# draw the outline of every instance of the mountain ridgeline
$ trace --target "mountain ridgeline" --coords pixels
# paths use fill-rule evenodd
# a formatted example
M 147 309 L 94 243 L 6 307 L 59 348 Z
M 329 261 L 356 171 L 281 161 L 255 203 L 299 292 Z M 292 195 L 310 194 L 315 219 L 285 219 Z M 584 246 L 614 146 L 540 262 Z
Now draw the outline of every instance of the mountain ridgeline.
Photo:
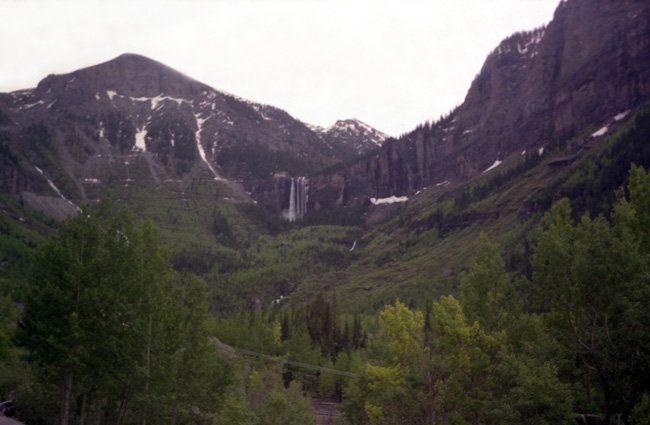
M 63 75 L 49 75 L 36 88 L 0 95 L 0 129 L 3 147 L 0 181 L 2 191 L 23 196 L 31 205 L 63 218 L 74 209 L 72 205 L 100 197 L 105 182 L 135 184 L 143 178 L 159 186 L 164 182 L 178 181 L 181 192 L 195 179 L 215 179 L 233 199 L 257 201 L 271 213 L 295 221 L 310 213 L 345 207 L 366 208 L 369 199 L 407 199 L 424 189 L 453 186 L 506 161 L 515 162 L 527 152 L 540 152 L 591 125 L 603 125 L 617 115 L 635 108 L 650 98 L 650 10 L 644 1 L 615 2 L 600 0 L 590 2 L 562 0 L 548 26 L 508 37 L 489 55 L 460 106 L 436 122 L 424 124 L 396 140 L 356 120 L 341 120 L 328 129 L 304 124 L 280 109 L 244 100 L 212 88 L 166 66 L 141 56 L 126 54 L 105 63 Z M 302 177 L 300 211 L 292 209 L 296 178 Z M 54 187 L 57 195 L 43 198 Z
M 283 200 L 289 202 L 290 176 L 300 175 L 345 161 L 376 148 L 387 136 L 356 120 L 349 121 L 359 126 L 359 130 L 340 139 L 329 129 L 311 128 L 280 109 L 247 101 L 214 89 L 153 60 L 133 54 L 125 54 L 111 61 L 64 75 L 49 75 L 34 88 L 0 95 L 0 130 L 3 140 L 2 190 L 15 195 L 25 192 L 38 195 L 28 197 L 33 203 L 56 215 L 56 209 L 46 207 L 43 198 L 36 198 L 51 187 L 56 187 L 62 217 L 72 210 L 64 204 L 88 201 L 98 197 L 98 187 L 117 182 L 137 184 L 142 180 L 151 181 L 157 186 L 166 181 L 180 182 L 203 178 L 224 182 L 238 199 L 246 200 L 250 198 L 239 182 L 253 188 L 255 181 L 273 179 L 273 175 L 282 176 Z
M 650 97 L 650 9 L 645 1 L 616 2 L 598 0 L 594 1 L 561 1 L 549 26 L 510 36 L 491 52 L 472 84 L 463 103 L 437 122 L 424 124 L 398 139 L 385 144 L 379 152 L 347 168 L 314 176 L 311 181 L 309 208 L 329 208 L 363 203 L 366 199 L 411 196 L 426 187 L 444 186 L 466 180 L 508 159 L 522 158 L 522 153 L 541 150 L 566 139 L 588 126 L 604 124 L 617 114 L 636 108 Z

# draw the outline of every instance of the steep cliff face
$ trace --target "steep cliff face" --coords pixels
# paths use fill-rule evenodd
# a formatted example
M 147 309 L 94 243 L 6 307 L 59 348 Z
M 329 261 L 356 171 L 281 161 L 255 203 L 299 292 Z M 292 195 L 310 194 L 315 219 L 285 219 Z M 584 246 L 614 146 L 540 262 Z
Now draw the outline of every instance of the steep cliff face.
M 425 187 L 468 178 L 478 174 L 512 155 L 520 155 L 523 150 L 543 148 L 555 138 L 561 138 L 587 126 L 601 123 L 650 99 L 650 2 L 639 0 L 621 2 L 608 0 L 565 0 L 560 3 L 551 22 L 547 27 L 513 35 L 502 42 L 487 58 L 479 74 L 473 82 L 463 103 L 447 117 L 432 125 L 423 125 L 396 141 L 388 141 L 378 153 L 346 169 L 311 177 L 309 208 L 341 206 L 365 198 L 386 198 L 392 196 L 410 196 Z
M 488 58 L 477 79 L 473 82 L 466 99 L 458 112 L 458 120 L 468 124 L 474 122 L 482 137 L 482 143 L 491 146 L 490 153 L 506 155 L 528 148 L 543 146 L 552 138 L 595 123 L 600 123 L 623 111 L 633 108 L 650 97 L 650 4 L 642 1 L 615 2 L 603 0 L 590 1 L 571 0 L 561 2 L 548 28 L 514 36 L 504 41 Z

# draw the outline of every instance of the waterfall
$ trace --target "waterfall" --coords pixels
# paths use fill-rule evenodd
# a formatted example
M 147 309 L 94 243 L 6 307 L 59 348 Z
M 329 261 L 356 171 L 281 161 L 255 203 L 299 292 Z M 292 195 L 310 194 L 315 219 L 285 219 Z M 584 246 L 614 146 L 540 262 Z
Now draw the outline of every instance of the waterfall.
M 293 177 L 291 180 L 291 184 L 289 201 L 288 220 L 292 223 L 296 221 L 296 211 L 295 188 L 295 181 Z
M 305 177 L 299 177 L 297 182 L 297 186 L 296 213 L 297 219 L 302 219 L 307 212 L 308 190 L 308 179 Z
M 283 217 L 290 222 L 295 222 L 302 219 L 307 212 L 308 190 L 309 189 L 307 177 L 299 177 L 297 178 L 291 178 L 291 183 L 289 197 L 289 208 L 284 212 Z

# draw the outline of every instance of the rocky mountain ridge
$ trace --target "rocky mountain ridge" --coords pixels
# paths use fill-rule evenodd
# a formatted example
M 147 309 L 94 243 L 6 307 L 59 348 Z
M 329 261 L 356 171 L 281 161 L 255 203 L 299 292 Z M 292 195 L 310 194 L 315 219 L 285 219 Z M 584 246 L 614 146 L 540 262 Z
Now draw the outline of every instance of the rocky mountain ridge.
M 276 108 L 250 102 L 214 89 L 147 58 L 126 54 L 106 63 L 64 75 L 46 77 L 35 89 L 0 95 L 0 133 L 2 148 L 0 183 L 5 193 L 50 193 L 64 205 L 63 197 L 74 202 L 96 198 L 107 181 L 135 184 L 144 177 L 156 183 L 177 182 L 182 188 L 197 178 L 219 181 L 241 199 L 254 199 L 273 213 L 297 221 L 309 212 L 337 208 L 403 202 L 419 192 L 452 185 L 522 158 L 523 153 L 537 152 L 588 127 L 602 128 L 614 117 L 633 109 L 650 99 L 650 5 L 641 0 L 623 2 L 562 0 L 548 26 L 508 37 L 490 53 L 461 105 L 436 123 L 425 123 L 395 141 L 356 120 L 343 120 L 326 129 L 306 125 Z
M 105 63 L 63 75 L 50 75 L 32 89 L 0 94 L 0 132 L 3 145 L 1 190 L 15 195 L 24 192 L 40 194 L 54 186 L 59 197 L 81 202 L 97 197 L 97 187 L 109 181 L 121 181 L 128 184 L 142 178 L 152 180 L 157 185 L 168 180 L 182 182 L 197 178 L 211 178 L 226 184 L 243 198 L 249 196 L 238 182 L 266 178 L 275 173 L 295 175 L 348 160 L 376 142 L 380 134 L 367 126 L 363 128 L 368 132 L 341 140 L 329 133 L 319 134 L 278 108 L 254 103 L 214 89 L 164 65 L 139 55 L 126 54 Z
M 434 188 L 462 181 L 501 164 L 504 160 L 521 158 L 523 152 L 539 151 L 560 139 L 565 140 L 579 130 L 591 125 L 601 127 L 613 117 L 632 109 L 650 99 L 650 4 L 640 0 L 624 2 L 567 0 L 561 2 L 548 26 L 508 37 L 488 56 L 481 70 L 471 85 L 464 102 L 447 116 L 435 123 L 423 124 L 398 140 L 385 143 L 377 154 L 364 159 L 347 168 L 311 176 L 308 209 L 316 209 L 360 205 L 370 199 L 406 199 L 424 188 Z
M 357 119 L 353 118 L 352 119 L 338 120 L 332 126 L 325 128 L 313 125 L 309 127 L 332 145 L 339 145 L 341 149 L 347 149 L 351 155 L 361 156 L 375 150 L 383 144 L 390 136 L 376 129 Z

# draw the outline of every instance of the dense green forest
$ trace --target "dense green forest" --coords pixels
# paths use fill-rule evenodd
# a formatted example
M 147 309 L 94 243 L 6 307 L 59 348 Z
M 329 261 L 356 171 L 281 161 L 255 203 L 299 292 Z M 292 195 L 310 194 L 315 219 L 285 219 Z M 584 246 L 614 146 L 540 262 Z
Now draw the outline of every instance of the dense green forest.
M 621 192 L 608 217 L 573 219 L 569 200 L 561 200 L 545 215 L 532 256 L 532 279 L 506 270 L 499 248 L 482 234 L 469 269 L 462 274 L 459 294 L 441 297 L 423 308 L 411 308 L 398 301 L 384 307 L 380 315 L 354 316 L 340 313 L 335 295 L 323 293 L 305 305 L 277 303 L 217 318 L 208 313 L 207 284 L 199 277 L 172 271 L 169 251 L 161 245 L 158 232 L 150 222 L 135 226 L 132 214 L 104 202 L 62 223 L 56 233 L 35 251 L 24 307 L 2 297 L 2 326 L 0 330 L 0 391 L 17 402 L 18 418 L 29 424 L 75 424 L 98 423 L 131 424 L 161 423 L 304 424 L 315 422 L 308 395 L 342 399 L 349 424 L 437 423 L 472 424 L 648 423 L 650 415 L 650 356 L 650 309 L 650 176 L 642 168 L 632 167 L 626 193 Z M 244 357 L 228 349 L 232 346 L 324 368 L 316 371 Z M 349 375 L 327 374 L 327 370 L 348 371 Z
M 260 367 L 222 355 L 216 342 L 210 340 L 205 281 L 195 276 L 174 274 L 169 261 L 169 251 L 161 246 L 158 232 L 149 221 L 138 227 L 127 209 L 114 211 L 107 200 L 94 209 L 85 208 L 62 224 L 55 235 L 38 248 L 33 260 L 23 311 L 6 296 L 2 298 L 2 321 L 0 331 L 0 387 L 4 398 L 14 397 L 20 420 L 30 424 L 145 423 L 313 423 L 313 416 L 307 399 L 296 384 L 285 386 L 277 368 Z
M 650 177 L 642 167 L 649 167 L 650 112 L 646 106 L 604 144 L 596 145 L 571 167 L 553 168 L 545 164 L 593 130 L 550 145 L 543 155 L 533 152 L 508 168 L 475 179 L 426 201 L 396 209 L 393 214 L 372 226 L 347 216 L 339 223 L 335 211 L 294 226 L 268 216 L 256 205 L 229 202 L 198 181 L 187 192 L 198 199 L 207 193 L 211 201 L 187 215 L 158 193 L 142 190 L 130 206 L 103 201 L 60 223 L 24 207 L 22 200 L 3 195 L 0 231 L 0 398 L 15 400 L 16 418 L 27 424 L 315 424 L 310 398 L 340 400 L 348 424 L 546 424 L 569 423 L 650 424 L 650 356 L 650 275 Z

